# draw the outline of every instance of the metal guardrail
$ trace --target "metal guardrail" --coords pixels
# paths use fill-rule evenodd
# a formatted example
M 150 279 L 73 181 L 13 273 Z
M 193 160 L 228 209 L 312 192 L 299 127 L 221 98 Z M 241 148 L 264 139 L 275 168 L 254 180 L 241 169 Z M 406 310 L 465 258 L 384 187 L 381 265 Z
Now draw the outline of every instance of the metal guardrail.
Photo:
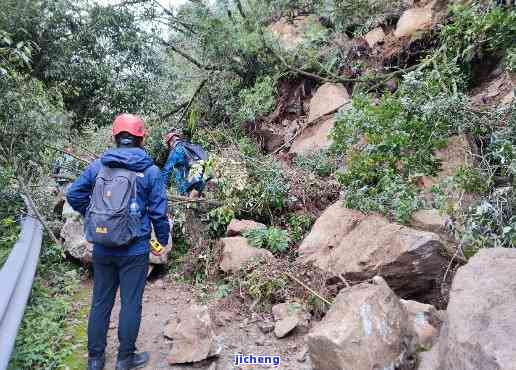
M 38 261 L 42 242 L 43 228 L 42 224 L 34 217 L 28 216 L 22 220 L 22 229 L 20 236 L 3 267 L 0 269 L 0 370 L 6 370 L 8 366 L 9 360 L 12 352 L 19 327 L 22 320 L 28 299 L 30 295 Z

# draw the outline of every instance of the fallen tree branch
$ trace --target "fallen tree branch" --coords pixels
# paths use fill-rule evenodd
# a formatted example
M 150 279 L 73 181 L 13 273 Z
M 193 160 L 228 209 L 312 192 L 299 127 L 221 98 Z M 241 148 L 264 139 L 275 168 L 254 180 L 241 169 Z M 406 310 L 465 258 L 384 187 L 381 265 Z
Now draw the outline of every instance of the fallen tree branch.
M 198 94 L 202 89 L 208 80 L 209 78 L 210 77 L 206 78 L 199 84 L 199 85 L 192 96 L 185 108 L 181 116 L 178 121 L 179 124 L 184 118 L 186 114 L 190 108 Z
M 67 152 L 59 148 L 57 148 L 47 144 L 42 144 L 46 147 L 52 150 L 54 150 L 60 152 L 64 154 L 67 154 L 76 159 L 84 163 L 88 164 L 91 162 L 89 161 L 84 159 L 70 152 Z
M 68 140 L 71 145 L 76 146 L 87 153 L 87 154 L 91 155 L 94 159 L 98 159 L 99 157 L 97 154 L 91 151 L 85 147 L 71 140 L 73 139 L 69 138 L 68 139 Z
M 33 212 L 35 217 L 39 220 L 46 230 L 48 234 L 54 243 L 58 246 L 62 247 L 62 245 L 46 221 L 46 220 L 39 211 L 34 202 L 30 193 L 21 177 L 16 177 L 16 180 L 26 202 L 29 209 L 29 213 Z
M 170 112 L 165 114 L 160 117 L 159 116 L 159 120 L 164 120 L 173 115 L 177 113 L 181 110 L 185 108 L 188 104 L 188 102 L 184 102 L 178 106 L 173 110 Z
M 72 181 L 75 181 L 76 177 L 69 176 L 65 175 L 56 175 L 52 174 L 51 176 L 50 174 L 50 178 L 56 179 L 60 179 Z
M 206 70 L 208 71 L 221 70 L 223 69 L 219 66 L 215 66 L 205 65 L 198 61 L 192 56 L 177 48 L 177 47 L 170 43 L 160 38 L 157 38 L 163 45 L 169 48 L 175 52 L 180 55 L 188 61 L 193 64 L 200 69 Z
M 333 304 L 314 290 L 306 285 L 301 281 L 295 277 L 288 273 L 285 273 L 288 277 L 300 285 L 322 301 L 330 306 Z
M 222 205 L 219 201 L 202 198 L 191 198 L 183 196 L 170 196 L 169 194 L 168 199 L 171 202 L 196 203 L 203 203 L 217 205 Z
M 240 0 L 235 0 L 239 12 L 242 17 L 242 18 L 246 19 L 247 18 L 245 12 L 244 12 L 242 4 Z

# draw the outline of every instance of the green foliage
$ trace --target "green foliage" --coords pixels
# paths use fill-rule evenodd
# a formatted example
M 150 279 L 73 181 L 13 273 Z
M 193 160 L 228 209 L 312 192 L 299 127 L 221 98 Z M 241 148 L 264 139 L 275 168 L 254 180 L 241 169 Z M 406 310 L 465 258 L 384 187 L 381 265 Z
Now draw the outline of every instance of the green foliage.
M 259 228 L 244 232 L 244 235 L 252 246 L 260 248 L 264 248 L 276 253 L 284 252 L 288 249 L 289 241 L 289 237 L 287 231 L 274 227 L 266 229 Z
M 0 268 L 2 267 L 6 260 L 11 250 L 19 236 L 20 228 L 13 218 L 9 217 L 4 218 L 0 219 Z
M 15 347 L 10 364 L 10 369 L 28 369 L 33 368 L 52 369 L 59 368 L 65 359 L 73 351 L 73 344 L 66 339 L 68 321 L 71 315 L 76 313 L 71 310 L 74 296 L 78 288 L 79 276 L 76 268 L 65 262 L 62 250 L 55 245 L 43 244 L 38 270 L 32 293 L 16 341 Z
M 291 238 L 294 243 L 297 243 L 301 241 L 306 233 L 310 230 L 314 220 L 310 215 L 306 214 L 293 214 L 289 216 L 288 221 L 289 233 Z
M 249 264 L 246 268 L 240 271 L 239 279 L 240 287 L 253 301 L 253 305 L 258 305 L 258 307 L 266 308 L 277 302 L 284 302 L 286 295 L 286 291 L 288 287 L 288 278 L 282 272 L 270 269 L 266 263 L 265 265 L 263 260 L 255 260 Z
M 226 219 L 230 220 L 228 212 L 232 211 L 237 217 L 266 218 L 271 218 L 275 212 L 280 212 L 284 207 L 289 188 L 289 183 L 274 159 L 260 155 L 256 157 L 249 157 L 237 152 L 232 152 L 231 155 L 227 154 L 222 157 L 214 156 L 214 170 L 216 181 L 215 198 L 223 203 L 224 210 L 228 215 Z M 224 223 L 215 222 L 223 226 Z M 217 220 L 218 216 L 213 219 Z
M 242 90 L 240 94 L 240 108 L 236 113 L 236 117 L 239 122 L 253 121 L 257 119 L 258 117 L 263 116 L 271 112 L 275 105 L 275 88 L 273 78 L 267 76 L 258 79 L 252 88 Z
M 231 221 L 235 216 L 234 210 L 226 206 L 222 206 L 212 210 L 208 214 L 208 218 L 210 229 L 217 235 L 222 235 Z
M 160 52 L 159 45 L 152 33 L 141 23 L 149 20 L 152 6 L 140 3 L 138 9 L 127 6 L 102 6 L 90 1 L 82 0 L 75 1 L 67 0 L 32 1 L 22 6 L 15 0 L 5 0 L 0 15 L 0 29 L 10 34 L 13 46 L 22 43 L 31 46 L 30 74 L 50 88 L 54 88 L 63 94 L 66 109 L 75 113 L 73 118 L 77 126 L 87 123 L 108 124 L 116 113 L 123 111 L 145 113 L 166 111 L 167 107 L 164 103 L 174 98 L 173 77 L 167 68 L 165 55 Z
M 508 112 L 501 112 L 508 114 L 507 123 L 500 128 L 493 130 L 492 131 L 489 137 L 488 144 L 485 155 L 487 160 L 485 162 L 488 166 L 487 171 L 494 173 L 500 176 L 512 176 L 516 175 L 516 102 L 513 103 Z M 496 119 L 492 122 L 499 122 L 501 118 L 495 117 Z
M 488 180 L 486 180 L 486 176 L 481 173 L 479 169 L 473 167 L 467 166 L 462 166 L 457 172 L 454 179 L 461 189 L 469 193 L 484 193 L 488 190 L 490 185 Z
M 329 17 L 334 24 L 337 30 L 341 32 L 352 29 L 356 27 L 360 29 L 364 27 L 373 27 L 375 21 L 378 22 L 375 18 L 379 18 L 383 13 L 387 13 L 395 12 L 403 6 L 403 2 L 398 0 L 394 1 L 380 0 L 327 0 L 320 3 L 319 10 L 320 14 Z M 364 29 L 361 33 L 367 32 Z
M 473 127 L 477 128 L 488 126 L 487 119 L 470 108 L 466 97 L 460 94 L 450 94 L 453 88 L 442 85 L 442 75 L 434 71 L 427 74 L 415 73 L 408 74 L 396 94 L 384 94 L 378 104 L 373 104 L 366 95 L 354 95 L 352 108 L 341 112 L 337 118 L 333 134 L 334 148 L 347 156 L 347 168 L 337 176 L 339 181 L 345 188 L 345 200 L 348 206 L 366 211 L 376 211 L 393 216 L 398 222 L 407 222 L 411 212 L 422 205 L 418 192 L 412 180 L 416 175 L 434 175 L 439 168 L 439 164 L 433 157 L 433 151 L 446 145 L 446 138 L 456 132 Z
M 476 2 L 472 5 L 456 5 L 451 8 L 451 13 L 452 21 L 442 28 L 440 35 L 441 42 L 445 47 L 446 52 L 452 60 L 457 60 L 466 71 L 470 71 L 471 63 L 475 58 L 481 58 L 486 55 L 493 54 L 500 50 L 504 50 L 513 46 L 516 35 L 516 12 L 513 7 L 506 8 L 498 6 L 482 6 Z
M 0 166 L 13 171 L 14 176 L 27 179 L 41 173 L 46 147 L 60 137 L 65 130 L 65 117 L 63 113 L 59 94 L 53 94 L 44 88 L 43 84 L 33 79 L 27 79 L 17 75 L 13 77 L 0 78 Z
M 506 67 L 509 72 L 516 72 L 516 47 L 515 47 L 508 49 L 507 52 L 505 63 Z
M 337 159 L 334 153 L 329 151 L 324 150 L 316 152 L 305 155 L 300 155 L 295 158 L 294 162 L 297 166 L 306 171 L 314 172 L 319 176 L 324 178 L 329 176 L 334 173 L 337 169 Z
M 466 251 L 472 254 L 478 249 L 488 247 L 512 247 L 516 246 L 516 216 L 514 216 L 516 208 L 516 196 L 512 187 L 498 189 L 469 208 L 464 215 L 464 230 L 460 233 L 461 241 L 465 246 Z

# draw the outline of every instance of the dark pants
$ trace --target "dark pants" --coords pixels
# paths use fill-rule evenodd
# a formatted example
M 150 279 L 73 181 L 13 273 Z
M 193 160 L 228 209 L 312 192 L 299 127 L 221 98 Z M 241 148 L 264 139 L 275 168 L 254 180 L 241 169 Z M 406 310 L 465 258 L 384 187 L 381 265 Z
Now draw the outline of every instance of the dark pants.
M 114 304 L 116 292 L 120 285 L 121 310 L 119 315 L 118 336 L 120 345 L 118 355 L 118 359 L 124 359 L 136 351 L 135 343 L 139 332 L 142 309 L 142 299 L 148 271 L 149 254 L 134 256 L 109 256 L 93 255 L 93 263 L 94 285 L 91 309 L 88 326 L 88 351 L 91 358 L 103 356 L 105 350 L 111 312 Z

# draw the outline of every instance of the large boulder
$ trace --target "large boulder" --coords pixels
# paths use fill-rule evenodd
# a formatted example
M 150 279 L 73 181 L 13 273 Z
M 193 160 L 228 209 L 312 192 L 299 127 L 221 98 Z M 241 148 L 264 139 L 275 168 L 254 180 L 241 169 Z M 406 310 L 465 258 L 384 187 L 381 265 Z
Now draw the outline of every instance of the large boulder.
M 368 32 L 364 37 L 370 48 L 374 48 L 377 44 L 381 43 L 385 40 L 386 36 L 386 35 L 382 27 L 378 27 Z
M 83 229 L 84 227 L 80 219 L 73 217 L 66 219 L 60 235 L 63 240 L 64 249 L 67 254 L 85 264 L 88 264 L 92 262 L 93 245 L 86 240 L 85 238 Z
M 396 29 L 394 32 L 394 35 L 399 38 L 404 37 L 409 37 L 415 34 L 419 31 L 427 30 L 431 28 L 433 23 L 433 16 L 432 5 L 430 4 L 424 7 L 416 8 L 409 9 L 404 12 L 398 21 Z
M 339 84 L 325 83 L 317 89 L 310 102 L 310 108 L 308 122 L 312 122 L 325 115 L 329 114 L 350 101 L 350 97 L 345 87 Z
M 172 347 L 168 357 L 168 361 L 171 365 L 177 364 L 197 362 L 218 355 L 222 352 L 223 346 L 222 338 L 216 336 L 213 324 L 207 308 L 201 306 L 193 305 L 187 309 L 179 312 L 177 317 L 172 318 L 164 329 L 164 336 L 172 341 Z
M 516 73 L 502 72 L 498 76 L 483 83 L 477 88 L 473 90 L 474 94 L 471 98 L 472 103 L 480 108 L 480 109 L 493 108 L 510 105 L 514 101 L 516 85 Z M 500 66 L 499 68 L 503 71 L 504 67 Z
M 298 327 L 306 330 L 309 324 L 310 316 L 299 303 L 292 302 L 290 303 L 283 303 L 277 304 L 272 307 L 272 311 L 275 321 L 274 332 L 277 338 L 282 338 Z
M 269 31 L 276 37 L 283 48 L 287 50 L 293 50 L 303 42 L 305 35 L 309 30 L 312 27 L 323 29 L 317 17 L 313 16 L 300 16 L 291 20 L 284 18 L 282 18 L 278 21 L 274 23 L 269 27 Z
M 450 221 L 449 217 L 442 214 L 439 210 L 435 209 L 422 209 L 413 213 L 411 217 L 411 226 L 418 229 L 434 232 L 440 234 L 445 233 L 447 225 Z
M 330 147 L 331 143 L 329 136 L 334 127 L 334 118 L 329 118 L 318 124 L 307 128 L 295 139 L 291 146 L 290 152 L 296 154 L 305 155 L 314 152 L 327 149 Z
M 411 330 L 406 309 L 382 278 L 376 277 L 373 284 L 363 283 L 341 291 L 336 298 L 334 303 L 322 321 L 311 330 L 307 337 L 310 357 L 315 370 L 322 370 L 351 369 L 356 370 L 387 369 L 403 368 L 412 350 L 411 345 L 414 335 Z
M 229 237 L 227 238 L 222 238 L 221 241 L 223 248 L 222 260 L 220 264 L 221 270 L 225 272 L 237 272 L 247 264 L 252 261 L 258 259 L 272 259 L 274 258 L 271 252 L 267 250 L 250 246 L 246 238 L 242 237 Z
M 229 236 L 240 236 L 249 231 L 257 229 L 263 229 L 267 228 L 266 225 L 250 220 L 239 220 L 235 218 L 231 220 L 231 221 L 227 228 L 226 235 Z
M 392 223 L 383 217 L 375 214 L 366 216 L 356 211 L 341 209 L 342 205 L 338 202 L 327 209 L 319 218 L 299 248 L 299 261 L 303 263 L 311 263 L 334 276 L 337 281 L 342 277 L 351 280 L 360 281 L 368 279 L 378 274 L 385 278 L 393 290 L 403 297 L 426 298 L 437 292 L 437 281 L 442 277 L 442 267 L 446 265 L 446 260 L 440 253 L 444 247 L 439 236 L 434 233 L 418 230 Z
M 63 216 L 65 219 L 65 224 L 61 230 L 60 235 L 63 240 L 63 245 L 66 253 L 85 264 L 88 264 L 92 262 L 93 245 L 86 240 L 84 232 L 84 225 L 79 213 L 75 212 L 66 201 L 63 208 Z M 172 238 L 169 234 L 169 240 L 162 253 L 158 256 L 151 253 L 149 255 L 149 263 L 154 265 L 158 264 L 162 265 L 168 263 L 168 259 L 172 248 Z M 155 238 L 154 231 L 151 236 Z
M 480 250 L 467 264 L 459 269 L 452 284 L 449 303 L 447 309 L 447 319 L 441 331 L 438 343 L 438 356 L 435 352 L 423 357 L 421 369 L 444 370 L 454 369 L 461 370 L 516 370 L 516 342 L 513 337 L 516 330 L 516 315 L 514 314 L 516 305 L 516 280 L 513 275 L 516 270 L 516 250 L 511 248 L 494 248 Z
M 314 122 L 322 117 L 330 114 L 350 101 L 349 95 L 344 86 L 337 84 L 327 83 L 319 87 L 310 101 L 310 110 L 308 119 L 308 123 Z M 334 127 L 334 118 L 330 116 L 314 125 L 307 127 L 293 142 L 290 149 L 291 153 L 301 154 L 305 154 L 316 151 L 326 149 L 330 146 L 331 142 L 329 135 Z

